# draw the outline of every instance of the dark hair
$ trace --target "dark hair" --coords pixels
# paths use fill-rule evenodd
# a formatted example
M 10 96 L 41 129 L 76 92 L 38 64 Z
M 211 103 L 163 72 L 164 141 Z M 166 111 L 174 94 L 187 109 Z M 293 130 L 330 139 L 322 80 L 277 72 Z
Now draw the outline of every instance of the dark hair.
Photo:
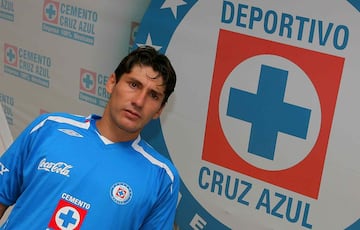
M 176 82 L 176 74 L 174 69 L 171 64 L 170 60 L 165 55 L 160 53 L 151 46 L 141 46 L 134 50 L 130 53 L 123 59 L 115 70 L 116 82 L 118 82 L 121 77 L 124 73 L 130 73 L 134 65 L 139 65 L 148 66 L 152 67 L 154 71 L 159 72 L 160 77 L 162 77 L 165 88 L 164 97 L 162 105 L 165 105 L 169 97 L 173 92 L 175 88 Z

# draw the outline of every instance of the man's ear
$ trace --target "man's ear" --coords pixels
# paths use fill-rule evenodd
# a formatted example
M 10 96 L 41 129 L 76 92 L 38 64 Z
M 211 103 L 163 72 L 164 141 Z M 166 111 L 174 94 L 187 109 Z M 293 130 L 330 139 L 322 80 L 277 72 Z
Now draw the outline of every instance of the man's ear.
M 116 78 L 115 73 L 112 73 L 108 79 L 106 83 L 106 91 L 110 94 L 112 93 L 113 89 L 116 84 Z

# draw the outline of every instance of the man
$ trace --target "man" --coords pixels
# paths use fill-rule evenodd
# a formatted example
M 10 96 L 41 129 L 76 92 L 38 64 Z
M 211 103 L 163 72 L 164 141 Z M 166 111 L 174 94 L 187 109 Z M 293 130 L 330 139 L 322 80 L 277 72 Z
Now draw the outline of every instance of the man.
M 124 58 L 106 83 L 106 89 L 110 96 L 108 103 L 101 117 L 94 115 L 86 117 L 63 113 L 42 114 L 30 124 L 19 136 L 0 159 L 0 164 L 4 169 L 0 175 L 0 218 L 8 206 L 15 204 L 9 218 L 0 229 L 151 229 L 172 229 L 177 201 L 179 186 L 179 175 L 174 165 L 145 142 L 140 135 L 141 130 L 150 120 L 159 118 L 168 99 L 174 90 L 176 82 L 176 74 L 168 58 L 150 47 L 146 46 L 136 49 Z

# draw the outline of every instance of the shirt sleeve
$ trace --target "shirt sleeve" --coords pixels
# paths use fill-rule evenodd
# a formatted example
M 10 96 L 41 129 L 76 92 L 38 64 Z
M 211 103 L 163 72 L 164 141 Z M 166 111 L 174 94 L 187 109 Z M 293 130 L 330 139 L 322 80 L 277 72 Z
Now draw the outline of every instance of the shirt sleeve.
M 159 198 L 151 212 L 143 224 L 140 229 L 143 230 L 171 230 L 173 229 L 175 217 L 179 191 L 180 181 L 179 175 L 175 168 L 174 170 L 173 168 L 174 178 L 170 184 L 167 180 L 167 183 L 162 183 L 165 185 Z
M 39 120 L 42 120 L 41 116 L 36 119 L 27 127 L 21 133 L 9 147 L 0 158 L 0 203 L 9 206 L 14 204 L 21 193 L 23 182 L 23 170 L 26 163 L 26 158 L 30 152 L 32 135 L 31 136 L 31 131 L 34 126 L 39 123 Z

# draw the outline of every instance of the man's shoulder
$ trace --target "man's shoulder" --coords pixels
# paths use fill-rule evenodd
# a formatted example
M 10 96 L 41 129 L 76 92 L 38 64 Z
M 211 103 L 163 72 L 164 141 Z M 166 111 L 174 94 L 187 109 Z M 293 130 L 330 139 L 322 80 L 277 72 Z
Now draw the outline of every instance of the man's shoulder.
M 50 113 L 45 113 L 41 114 L 36 118 L 39 119 L 43 119 L 41 120 L 48 119 L 52 120 L 61 119 L 70 119 L 80 121 L 84 121 L 87 117 L 91 117 L 89 116 L 80 115 L 64 112 L 48 112 Z
M 91 116 L 85 116 L 62 112 L 53 112 L 49 113 L 44 113 L 40 115 L 30 124 L 31 130 L 31 132 L 47 127 L 58 126 L 58 125 L 65 126 L 70 126 L 87 129 L 89 126 L 89 122 L 91 118 Z
M 143 155 L 153 164 L 161 168 L 165 169 L 165 172 L 166 170 L 168 174 L 173 174 L 169 176 L 172 177 L 172 181 L 175 178 L 179 177 L 177 169 L 171 160 L 156 149 L 145 140 L 141 138 L 141 140 L 138 144 L 144 151 Z

